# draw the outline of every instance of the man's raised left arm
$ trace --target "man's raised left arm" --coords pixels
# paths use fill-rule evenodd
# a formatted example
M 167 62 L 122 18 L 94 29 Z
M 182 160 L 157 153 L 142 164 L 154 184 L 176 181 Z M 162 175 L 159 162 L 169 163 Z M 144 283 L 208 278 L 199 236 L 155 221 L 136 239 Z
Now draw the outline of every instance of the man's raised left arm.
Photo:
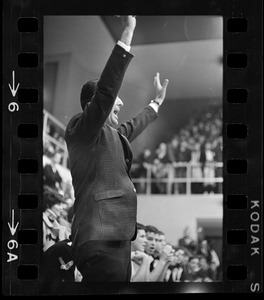
M 166 78 L 161 86 L 160 79 L 160 75 L 158 72 L 154 78 L 155 98 L 150 102 L 148 106 L 144 108 L 141 112 L 134 117 L 128 121 L 121 124 L 117 131 L 121 132 L 131 143 L 150 123 L 151 123 L 157 118 L 159 109 L 164 101 L 166 96 L 166 92 L 169 81 Z

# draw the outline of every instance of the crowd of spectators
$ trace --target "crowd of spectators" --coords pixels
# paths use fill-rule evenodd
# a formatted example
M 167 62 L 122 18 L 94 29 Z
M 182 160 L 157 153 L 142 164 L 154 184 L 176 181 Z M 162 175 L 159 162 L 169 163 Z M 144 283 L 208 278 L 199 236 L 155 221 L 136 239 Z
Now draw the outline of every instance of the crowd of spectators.
M 62 157 L 64 152 L 65 147 L 64 134 L 64 129 L 52 122 L 50 118 L 47 121 L 46 128 L 45 126 L 46 130 L 45 134 L 50 138 L 44 140 L 44 153 L 47 157 L 51 157 L 52 156 L 56 153 L 60 153 Z
M 147 146 L 138 156 L 134 161 L 134 167 L 132 171 L 132 177 L 134 178 L 138 193 L 146 193 L 147 187 L 147 183 L 146 178 L 151 177 L 151 193 L 166 194 L 186 194 L 186 178 L 192 178 L 191 189 L 191 194 L 214 193 L 222 193 L 222 182 L 216 182 L 215 178 L 222 178 L 222 167 L 215 163 L 222 163 L 222 151 L 223 147 L 222 134 L 222 109 L 218 106 L 212 106 L 209 113 L 202 113 L 195 118 L 191 118 L 188 123 L 184 126 L 168 141 L 160 143 L 153 152 Z M 188 164 L 192 167 L 190 169 L 186 168 Z M 178 178 L 177 183 L 174 179 Z
M 131 256 L 132 264 L 132 270 L 131 281 L 168 282 L 212 282 L 221 281 L 221 265 L 220 260 L 215 250 L 211 247 L 206 239 L 199 240 L 197 243 L 191 238 L 187 226 L 183 237 L 174 245 L 167 242 L 165 234 L 154 226 L 150 225 L 145 226 L 142 224 L 138 224 L 137 231 L 137 237 L 132 243 L 132 252 Z
M 221 265 L 220 260 L 216 252 L 210 245 L 207 239 L 196 240 L 192 239 L 188 227 L 185 228 L 183 236 L 174 244 L 166 241 L 166 234 L 153 225 L 144 225 L 137 222 L 137 235 L 135 240 L 131 241 L 131 282 L 212 282 L 221 281 Z M 72 207 L 58 191 L 45 185 L 43 197 L 43 255 L 41 269 L 41 281 L 47 291 L 51 292 L 56 291 L 57 286 L 62 282 L 82 282 L 82 276 L 75 265 L 72 254 L 71 239 Z

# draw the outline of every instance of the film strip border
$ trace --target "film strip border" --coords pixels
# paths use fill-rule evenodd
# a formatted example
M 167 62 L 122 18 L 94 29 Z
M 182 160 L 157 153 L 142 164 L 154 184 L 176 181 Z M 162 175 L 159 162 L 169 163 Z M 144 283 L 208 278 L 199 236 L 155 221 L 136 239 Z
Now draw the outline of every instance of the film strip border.
M 224 255 L 226 266 L 225 272 L 228 282 L 232 281 L 232 287 L 227 283 L 231 290 L 236 288 L 242 292 L 241 281 L 245 283 L 245 291 L 256 292 L 261 290 L 262 271 L 258 265 L 262 259 L 261 223 L 262 209 L 262 200 L 260 196 L 261 182 L 261 169 L 258 165 L 261 161 L 260 151 L 261 147 L 259 126 L 261 126 L 260 115 L 257 115 L 256 109 L 260 108 L 261 94 L 257 92 L 261 85 L 260 80 L 258 86 L 252 82 L 254 76 L 257 81 L 261 79 L 257 75 L 259 70 L 257 61 L 259 56 L 257 48 L 253 46 L 255 37 L 253 33 L 260 24 L 248 15 L 248 17 L 235 17 L 227 18 L 224 39 L 225 65 L 224 74 L 224 117 L 224 163 L 225 167 L 224 186 L 224 228 L 225 250 L 228 254 Z
M 17 0 L 8 5 L 4 2 L 4 32 L 3 36 L 4 56 L 3 64 L 4 73 L 3 141 L 4 148 L 3 159 L 3 190 L 4 208 L 2 218 L 3 222 L 2 257 L 2 294 L 7 295 L 37 295 L 39 291 L 37 281 L 39 274 L 38 266 L 41 258 L 42 198 L 42 124 L 43 120 L 42 91 L 42 46 L 40 42 L 42 34 L 39 24 L 41 22 L 36 10 L 31 7 L 23 10 L 21 4 Z
M 4 134 L 3 175 L 3 197 L 4 201 L 3 220 L 4 231 L 2 246 L 3 252 L 2 263 L 3 261 L 2 277 L 5 281 L 3 293 L 10 295 L 28 295 L 39 294 L 39 265 L 42 249 L 42 210 L 41 206 L 42 194 L 42 104 L 43 76 L 42 72 L 43 50 L 42 34 L 43 18 L 42 12 L 32 5 L 22 7 L 20 2 L 14 1 L 12 6 L 5 5 L 4 40 L 4 103 L 3 128 Z M 260 105 L 261 101 L 261 68 L 259 67 L 261 55 L 260 43 L 255 41 L 261 37 L 261 19 L 256 18 L 257 12 L 250 6 L 249 1 L 244 1 L 244 6 L 232 7 L 224 17 L 224 89 L 223 104 L 224 126 L 223 130 L 224 144 L 224 219 L 223 240 L 224 244 L 223 255 L 223 282 L 208 291 L 217 292 L 262 292 L 262 240 L 261 157 L 260 150 L 262 146 Z

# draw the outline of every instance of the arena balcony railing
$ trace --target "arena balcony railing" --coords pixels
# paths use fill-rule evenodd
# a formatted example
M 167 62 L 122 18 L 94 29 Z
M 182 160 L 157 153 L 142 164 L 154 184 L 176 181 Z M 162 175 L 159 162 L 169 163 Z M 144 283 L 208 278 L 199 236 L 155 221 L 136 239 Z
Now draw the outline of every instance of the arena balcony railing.
M 184 188 L 185 192 L 183 194 L 189 195 L 193 194 L 192 189 L 192 183 L 198 183 L 202 184 L 201 189 L 203 189 L 203 184 L 213 185 L 217 191 L 213 194 L 221 194 L 223 180 L 222 176 L 216 177 L 202 177 L 197 178 L 192 176 L 192 172 L 193 168 L 201 167 L 201 163 L 185 162 L 178 162 L 173 165 L 171 164 L 166 164 L 167 171 L 167 175 L 162 178 L 157 178 L 153 177 L 152 166 L 151 164 L 146 170 L 147 173 L 145 177 L 136 178 L 132 177 L 134 184 L 140 184 L 145 187 L 143 193 L 148 195 L 153 194 L 152 187 L 153 183 L 164 183 L 166 186 L 166 194 L 173 194 L 173 185 L 184 184 Z M 223 163 L 221 162 L 210 162 L 210 167 L 214 170 L 218 169 L 222 173 Z M 185 168 L 186 172 L 186 177 L 176 177 L 175 174 L 179 168 Z M 215 185 L 220 185 L 220 188 L 219 188 Z M 140 190 L 137 192 L 142 193 Z M 135 163 L 133 167 L 136 167 Z

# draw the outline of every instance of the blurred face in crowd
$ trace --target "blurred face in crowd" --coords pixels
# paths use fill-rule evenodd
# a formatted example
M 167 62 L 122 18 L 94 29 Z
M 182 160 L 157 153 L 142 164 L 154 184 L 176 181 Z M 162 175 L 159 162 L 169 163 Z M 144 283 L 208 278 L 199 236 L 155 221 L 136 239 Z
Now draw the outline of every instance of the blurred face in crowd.
M 200 145 L 201 144 L 197 143 L 194 145 L 194 149 L 197 151 L 201 150 L 200 149 Z
M 211 148 L 211 143 L 207 142 L 205 145 L 206 150 L 211 150 L 212 146 Z
M 160 149 L 161 151 L 165 151 L 167 147 L 165 143 L 161 143 L 160 145 Z
M 139 229 L 137 232 L 137 236 L 135 240 L 131 242 L 132 251 L 140 251 L 144 252 L 147 242 L 146 233 L 144 229 Z
M 61 216 L 65 218 L 66 219 L 67 219 L 68 211 L 69 207 L 68 207 L 67 203 L 62 203 L 61 206 L 62 207 Z
M 117 126 L 118 124 L 118 115 L 120 110 L 123 105 L 123 104 L 122 100 L 118 97 L 117 97 L 114 104 L 112 109 L 109 115 L 107 120 L 110 125 L 113 126 Z
M 177 138 L 173 138 L 173 141 L 172 139 L 171 143 L 174 148 L 177 148 L 179 144 L 179 142 Z
M 184 251 L 181 249 L 180 249 L 176 251 L 175 254 L 176 260 L 178 264 L 183 264 L 184 260 Z
M 202 257 L 200 259 L 200 265 L 201 269 L 206 270 L 210 269 L 209 268 L 209 264 L 207 262 L 206 258 Z
M 201 246 L 200 246 L 202 250 L 203 250 L 207 251 L 208 249 L 208 244 L 206 240 L 202 240 L 204 241 L 201 241 Z
M 147 242 L 145 250 L 146 253 L 150 255 L 153 255 L 156 248 L 156 233 L 152 232 L 147 232 L 146 234 Z
M 151 153 L 150 149 L 145 149 L 144 152 L 144 157 L 146 157 L 146 158 L 150 156 L 151 154 Z
M 185 227 L 183 234 L 184 234 L 184 237 L 190 237 L 190 231 L 189 227 Z
M 61 161 L 61 154 L 59 153 L 55 153 L 53 157 L 52 158 L 52 162 L 55 164 L 59 164 Z
M 166 244 L 165 237 L 165 235 L 161 234 L 157 234 L 156 237 L 156 247 L 155 252 L 160 253 L 162 252 L 162 250 Z
M 189 264 L 190 270 L 193 272 L 198 272 L 200 269 L 199 259 L 197 258 L 192 258 L 191 260 L 190 258 Z
M 58 218 L 61 216 L 63 210 L 63 206 L 62 203 L 57 203 L 55 204 L 50 208 L 52 212 L 53 212 L 57 219 Z
M 186 150 L 187 148 L 187 143 L 184 141 L 182 141 L 180 145 L 181 150 Z

